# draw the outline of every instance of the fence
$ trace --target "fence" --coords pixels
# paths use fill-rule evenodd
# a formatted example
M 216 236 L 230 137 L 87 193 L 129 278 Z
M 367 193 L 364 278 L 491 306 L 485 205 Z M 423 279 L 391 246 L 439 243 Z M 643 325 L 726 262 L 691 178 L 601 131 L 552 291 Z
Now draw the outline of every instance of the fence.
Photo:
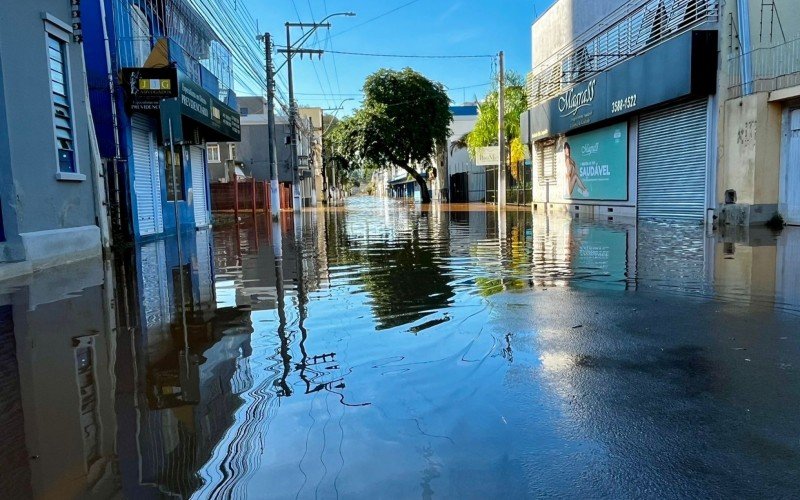
M 729 89 L 729 98 L 736 98 L 756 92 L 769 92 L 793 86 L 800 85 L 800 38 L 776 46 L 759 48 L 732 58 L 728 61 Z M 747 81 L 743 81 L 741 66 L 746 61 L 750 63 L 751 74 Z
M 237 213 L 241 211 L 250 211 L 255 212 L 259 210 L 269 212 L 270 208 L 270 190 L 268 181 L 257 181 L 253 179 L 225 183 L 215 182 L 210 183 L 211 207 L 212 211 L 219 212 L 227 211 Z

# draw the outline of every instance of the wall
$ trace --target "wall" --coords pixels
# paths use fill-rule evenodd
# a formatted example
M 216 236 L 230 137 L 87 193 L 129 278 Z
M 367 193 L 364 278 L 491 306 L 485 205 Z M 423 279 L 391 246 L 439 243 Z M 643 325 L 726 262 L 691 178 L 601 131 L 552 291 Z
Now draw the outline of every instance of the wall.
M 54 135 L 48 71 L 46 38 L 40 12 L 46 11 L 69 24 L 71 17 L 69 3 L 56 0 L 47 0 L 36 5 L 29 2 L 10 2 L 5 5 L 0 30 L 0 48 L 3 52 L 3 73 L 15 76 L 4 80 L 7 116 L 23 118 L 10 122 L 9 136 L 12 169 L 18 199 L 16 208 L 20 233 L 84 226 L 94 224 L 93 190 L 91 175 L 91 155 L 88 145 L 88 136 L 82 133 L 90 128 L 85 111 L 86 99 L 81 46 L 72 42 L 68 46 L 72 106 L 77 162 L 80 172 L 88 176 L 84 182 L 68 182 L 56 181 L 57 157 Z
M 716 200 L 724 221 L 728 223 L 754 224 L 769 219 L 778 208 L 780 187 L 781 147 L 781 125 L 783 102 L 770 102 L 770 92 L 761 92 L 731 99 L 730 83 L 737 75 L 731 75 L 730 71 L 739 72 L 739 68 L 730 68 L 729 59 L 739 54 L 740 46 L 736 33 L 727 22 L 720 24 L 720 60 L 718 85 L 719 109 L 718 149 L 717 153 L 718 169 Z M 762 0 L 749 0 L 750 30 L 752 49 L 768 47 L 783 43 L 784 39 L 778 32 L 777 17 L 781 22 L 787 41 L 800 37 L 800 12 L 796 8 L 794 0 L 775 0 L 777 15 L 773 37 L 769 38 L 770 7 L 762 7 Z M 735 0 L 725 0 L 721 5 L 720 19 L 734 19 L 738 26 L 737 5 Z M 726 192 L 729 188 L 736 191 L 737 207 L 724 207 Z
M 543 14 L 532 24 L 532 68 L 535 68 L 583 33 L 594 26 L 598 21 L 609 15 L 626 3 L 639 3 L 635 0 L 559 0 Z
M 757 93 L 737 99 L 729 100 L 724 103 L 722 142 L 723 146 L 720 150 L 720 180 L 717 193 L 717 199 L 724 202 L 726 189 L 736 189 L 738 203 L 749 204 L 773 204 L 777 203 L 779 185 L 781 110 L 779 105 L 768 103 L 768 93 Z
M 266 115 L 250 115 L 242 117 L 241 130 L 241 142 L 237 143 L 236 160 L 244 164 L 244 172 L 249 175 L 253 175 L 258 180 L 269 180 L 269 141 Z M 276 116 L 276 138 L 278 173 L 280 182 L 292 182 L 293 178 L 290 166 L 291 159 L 289 146 L 284 141 L 289 135 L 288 124 L 279 122 Z M 209 181 L 216 181 L 225 176 L 226 161 L 230 159 L 228 143 L 218 143 L 220 150 L 220 162 L 215 163 L 209 162 Z

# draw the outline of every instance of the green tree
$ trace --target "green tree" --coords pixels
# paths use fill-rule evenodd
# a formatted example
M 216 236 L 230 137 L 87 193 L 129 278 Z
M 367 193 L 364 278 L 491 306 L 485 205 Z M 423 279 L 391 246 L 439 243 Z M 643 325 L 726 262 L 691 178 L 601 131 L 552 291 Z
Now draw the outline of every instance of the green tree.
M 524 152 L 520 135 L 520 117 L 528 108 L 527 96 L 523 77 L 514 72 L 507 72 L 506 77 L 505 104 L 505 133 L 506 143 L 509 156 L 507 159 L 512 165 L 524 159 Z M 467 146 L 471 155 L 474 159 L 478 148 L 498 145 L 498 108 L 499 92 L 496 85 L 479 104 L 479 116 L 474 129 L 463 137 L 452 146 L 457 147 Z
M 449 127 L 451 120 L 450 101 L 442 84 L 430 80 L 409 68 L 399 71 L 381 69 L 367 78 L 363 87 L 365 98 L 362 106 L 352 116 L 341 121 L 332 134 L 333 157 L 347 162 L 348 168 L 388 167 L 393 166 L 402 168 L 420 185 L 422 203 L 429 203 L 431 199 L 424 177 L 415 168 L 416 164 L 431 167 L 431 158 L 437 153 L 449 134 Z

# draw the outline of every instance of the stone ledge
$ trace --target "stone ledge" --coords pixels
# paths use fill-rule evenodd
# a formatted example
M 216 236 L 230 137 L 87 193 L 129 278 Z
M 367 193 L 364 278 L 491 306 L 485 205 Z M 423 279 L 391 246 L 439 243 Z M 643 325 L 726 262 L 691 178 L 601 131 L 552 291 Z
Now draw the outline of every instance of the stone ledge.
M 49 230 L 20 234 L 27 259 L 32 267 L 33 271 L 82 260 L 102 254 L 100 230 L 98 226 L 83 226 L 83 227 Z

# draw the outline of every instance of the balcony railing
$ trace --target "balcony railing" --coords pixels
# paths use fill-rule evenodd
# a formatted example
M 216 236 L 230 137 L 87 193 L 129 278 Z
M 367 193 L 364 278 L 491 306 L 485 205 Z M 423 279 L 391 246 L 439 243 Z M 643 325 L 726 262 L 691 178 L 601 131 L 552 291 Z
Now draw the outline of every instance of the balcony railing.
M 748 53 L 735 56 L 728 60 L 729 98 L 735 98 L 757 92 L 769 92 L 789 87 L 800 85 L 800 38 L 775 46 L 755 49 Z M 751 71 L 748 81 L 743 81 L 742 64 L 745 59 L 749 59 Z
M 142 67 L 152 51 L 160 49 L 157 40 L 164 38 L 170 39 L 174 47 L 179 48 L 180 53 L 162 54 L 173 62 L 180 61 L 179 67 L 198 84 L 202 84 L 202 69 L 216 77 L 219 97 L 224 102 L 228 89 L 232 89 L 232 63 L 230 51 L 220 39 L 211 27 L 208 21 L 201 16 L 187 0 L 142 0 L 138 2 L 131 0 L 113 0 L 112 5 L 119 67 Z
M 716 22 L 718 18 L 718 0 L 640 0 L 629 2 L 623 7 L 598 23 L 595 28 L 585 33 L 532 70 L 527 77 L 528 100 L 531 107 L 556 96 L 576 83 L 643 52 L 656 45 L 707 22 Z

